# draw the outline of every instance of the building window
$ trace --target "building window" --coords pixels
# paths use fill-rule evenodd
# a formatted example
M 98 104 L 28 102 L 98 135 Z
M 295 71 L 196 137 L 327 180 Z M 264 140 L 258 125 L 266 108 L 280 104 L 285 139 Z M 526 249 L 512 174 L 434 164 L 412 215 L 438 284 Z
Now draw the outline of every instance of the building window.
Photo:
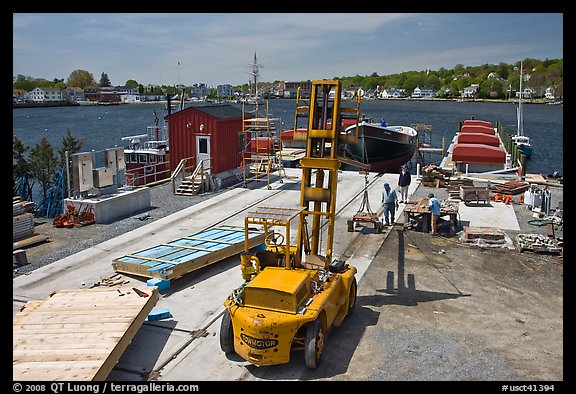
M 207 154 L 208 152 L 208 140 L 204 138 L 200 138 L 202 139 L 199 139 L 199 153 L 202 154 Z

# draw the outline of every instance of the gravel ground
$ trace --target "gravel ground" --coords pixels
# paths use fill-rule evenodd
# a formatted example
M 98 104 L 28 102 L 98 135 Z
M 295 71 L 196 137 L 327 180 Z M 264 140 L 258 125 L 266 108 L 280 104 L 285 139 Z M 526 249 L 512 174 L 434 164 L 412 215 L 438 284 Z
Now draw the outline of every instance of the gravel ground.
M 151 208 L 134 214 L 109 224 L 93 224 L 81 227 L 65 228 L 60 228 L 53 226 L 52 219 L 35 218 L 35 233 L 49 236 L 48 241 L 25 248 L 28 264 L 14 270 L 16 274 L 23 274 L 54 262 L 135 229 L 215 196 L 226 191 L 226 188 L 216 192 L 204 193 L 192 196 L 175 195 L 172 191 L 172 184 L 168 182 L 151 187 Z

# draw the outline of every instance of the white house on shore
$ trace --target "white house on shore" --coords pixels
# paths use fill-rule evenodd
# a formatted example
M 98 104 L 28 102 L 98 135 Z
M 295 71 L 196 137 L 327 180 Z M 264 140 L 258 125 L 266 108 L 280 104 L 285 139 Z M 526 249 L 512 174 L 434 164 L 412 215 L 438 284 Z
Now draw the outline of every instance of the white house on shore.
M 478 90 L 479 88 L 479 84 L 472 84 L 471 86 L 465 87 L 461 95 L 462 95 L 462 98 L 473 98 Z
M 38 87 L 29 92 L 28 95 L 29 99 L 33 102 L 40 103 L 56 102 L 60 102 L 64 101 L 61 90 L 57 88 L 51 87 L 42 88 Z
M 122 103 L 140 103 L 141 101 L 141 96 L 138 94 L 126 93 L 124 93 L 120 95 L 120 99 Z
M 433 93 L 432 89 L 431 89 L 416 87 L 413 92 L 411 96 L 413 98 L 431 98 L 433 97 Z

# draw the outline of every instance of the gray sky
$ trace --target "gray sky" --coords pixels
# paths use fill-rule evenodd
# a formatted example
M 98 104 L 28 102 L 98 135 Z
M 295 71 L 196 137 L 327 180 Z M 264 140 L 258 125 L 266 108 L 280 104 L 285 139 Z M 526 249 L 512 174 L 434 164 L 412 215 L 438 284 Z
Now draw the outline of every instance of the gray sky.
M 296 81 L 371 74 L 385 75 L 409 71 L 437 70 L 442 67 L 449 69 L 458 64 L 473 66 L 485 64 L 514 63 L 526 58 L 545 60 L 563 58 L 563 13 L 424 13 L 420 14 L 352 13 L 184 13 L 177 14 L 91 13 L 13 13 L 13 76 L 22 75 L 51 80 L 58 78 L 67 79 L 72 71 L 80 69 L 90 72 L 98 83 L 103 72 L 107 74 L 113 85 L 122 85 L 131 78 L 142 84 L 166 85 L 204 83 L 212 87 L 227 83 L 234 85 L 248 83 L 255 51 L 260 68 L 261 81 L 271 82 L 277 80 Z

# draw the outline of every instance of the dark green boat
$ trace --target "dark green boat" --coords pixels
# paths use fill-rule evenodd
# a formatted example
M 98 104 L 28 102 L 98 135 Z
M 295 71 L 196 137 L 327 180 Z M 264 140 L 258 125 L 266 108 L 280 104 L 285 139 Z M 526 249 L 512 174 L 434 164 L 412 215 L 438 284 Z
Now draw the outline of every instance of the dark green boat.
M 379 123 L 362 121 L 358 126 L 358 140 L 356 144 L 348 144 L 344 147 L 346 155 L 362 163 L 370 165 L 370 171 L 377 172 L 389 172 L 397 170 L 401 165 L 410 161 L 416 150 L 416 143 L 417 131 L 413 128 L 406 126 L 386 126 Z M 346 133 L 355 133 L 356 124 L 346 128 Z

